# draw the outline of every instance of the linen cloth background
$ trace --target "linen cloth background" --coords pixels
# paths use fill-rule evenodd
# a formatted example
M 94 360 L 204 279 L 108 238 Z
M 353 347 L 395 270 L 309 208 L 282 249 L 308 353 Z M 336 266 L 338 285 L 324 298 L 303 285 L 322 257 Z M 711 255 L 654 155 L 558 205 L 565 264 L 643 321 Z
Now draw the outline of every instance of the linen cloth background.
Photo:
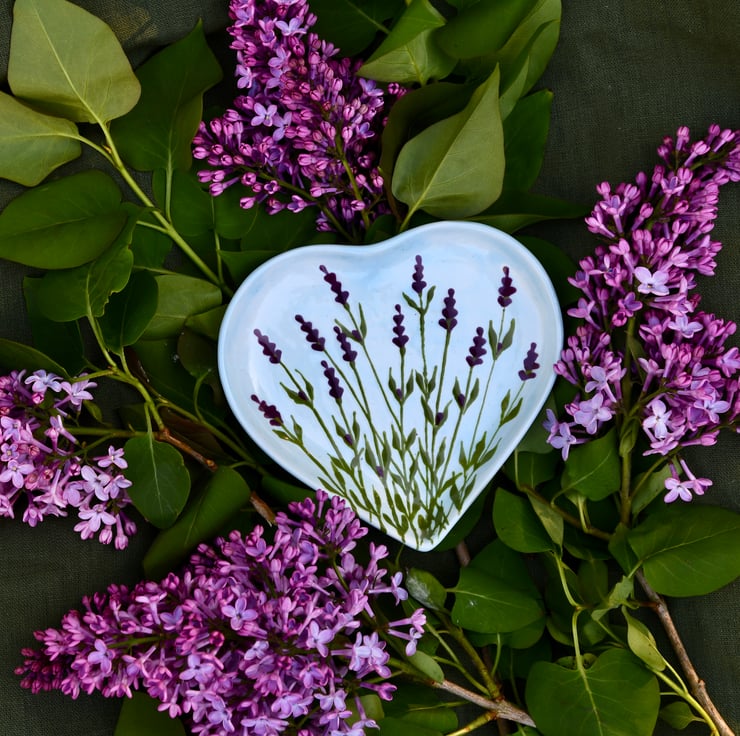
M 713 121 L 724 127 L 740 128 L 740 1 L 726 0 L 564 0 L 561 42 L 541 84 L 554 90 L 555 96 L 547 155 L 537 190 L 589 205 L 597 199 L 593 188 L 598 182 L 631 180 L 639 169 L 651 170 L 660 139 L 685 124 L 700 136 Z M 122 553 L 90 541 L 82 542 L 72 530 L 73 520 L 48 520 L 34 530 L 17 521 L 0 520 L 0 736 L 112 736 L 119 703 L 92 696 L 73 701 L 57 693 L 34 696 L 20 688 L 12 669 L 21 662 L 19 648 L 33 644 L 32 631 L 57 625 L 64 612 L 79 605 L 81 598 L 114 582 L 133 583 L 140 577 L 139 562 L 151 537 L 144 532 Z M 692 657 L 721 711 L 736 730 L 740 723 L 740 583 L 735 583 L 707 597 L 672 601 L 672 609 Z M 113 27 L 136 65 L 159 46 L 184 36 L 201 17 L 208 32 L 216 32 L 226 25 L 226 0 L 78 0 Z M 719 257 L 718 276 L 704 281 L 704 309 L 740 321 L 740 185 L 722 191 L 719 220 L 714 235 L 726 245 Z M 718 446 L 689 456 L 694 470 L 715 480 L 705 500 L 740 510 L 740 437 L 725 437 Z M 0 336 L 18 340 L 27 338 L 20 283 L 24 270 L 4 261 L 0 266 Z M 537 227 L 534 234 L 551 239 L 576 259 L 588 253 L 595 243 L 580 221 Z M 13 0 L 0 0 L 0 89 L 4 89 Z M 6 182 L 0 182 L 0 209 L 20 190 Z M 447 566 L 447 557 L 429 557 L 427 564 Z M 230 61 L 219 34 L 220 56 Z M 701 727 L 681 732 L 687 734 L 706 733 Z M 94 159 L 73 165 L 95 166 Z

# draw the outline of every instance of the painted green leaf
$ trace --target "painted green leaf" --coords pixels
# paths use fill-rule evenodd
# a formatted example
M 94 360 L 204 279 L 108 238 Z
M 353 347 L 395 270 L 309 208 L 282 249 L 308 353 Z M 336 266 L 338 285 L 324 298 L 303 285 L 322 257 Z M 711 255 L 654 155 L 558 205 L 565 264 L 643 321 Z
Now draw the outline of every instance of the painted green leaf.
M 147 436 L 130 438 L 125 444 L 124 451 L 128 466 L 126 475 L 132 484 L 128 490 L 131 500 L 139 511 L 150 523 L 159 528 L 166 528 L 172 525 L 186 504 L 190 489 L 190 477 L 180 453 L 171 445 L 155 440 L 151 433 Z
M 132 698 L 124 698 L 116 727 L 113 736 L 186 736 L 185 728 L 179 719 L 170 717 L 168 713 L 158 710 L 159 701 L 142 692 L 134 692 Z
M 125 243 L 120 246 L 113 246 L 91 263 L 72 269 L 50 271 L 41 278 L 37 285 L 36 296 L 38 309 L 49 319 L 59 322 L 68 322 L 87 316 L 98 317 L 102 315 L 111 294 L 122 290 L 128 282 L 133 264 L 133 255 Z
M 104 313 L 99 322 L 102 334 L 108 348 L 119 354 L 124 347 L 134 344 L 142 335 L 155 313 L 157 305 L 158 295 L 156 281 L 150 272 L 144 270 L 133 273 L 125 289 L 118 293 L 112 294 Z
M 312 29 L 320 38 L 325 39 L 340 48 L 343 56 L 355 56 L 371 44 L 377 34 L 387 34 L 389 29 L 385 22 L 406 8 L 403 0 L 311 0 L 311 12 L 317 15 L 317 21 Z
M 487 574 L 481 570 L 470 567 L 461 569 L 457 585 L 451 590 L 455 595 L 455 602 L 452 609 L 452 618 L 455 624 L 463 628 L 484 633 L 493 633 L 513 631 L 529 624 L 542 617 L 543 613 L 538 599 L 501 579 Z
M 130 111 L 139 99 L 140 87 L 127 58 L 112 30 L 101 20 L 77 5 L 65 0 L 15 0 L 7 79 L 13 93 L 42 111 L 78 122 L 107 122 Z
M 222 77 L 221 68 L 205 40 L 202 24 L 200 22 L 189 35 L 159 52 L 136 71 L 141 85 L 141 96 L 135 107 L 111 125 L 111 132 L 123 158 L 137 170 L 168 169 L 189 169 L 192 160 L 191 143 L 202 116 L 202 94 L 216 84 Z
M 146 575 L 153 578 L 160 578 L 187 556 L 199 543 L 210 539 L 220 532 L 232 516 L 248 502 L 250 490 L 241 475 L 231 468 L 221 466 L 209 479 L 206 485 L 174 525 L 160 532 L 148 550 L 143 562 Z
M 612 430 L 603 437 L 572 448 L 565 466 L 561 487 L 578 491 L 591 500 L 595 501 L 604 499 L 620 488 L 621 479 L 621 468 L 616 443 L 616 432 Z
M 549 130 L 550 115 L 553 93 L 548 90 L 541 90 L 520 100 L 503 123 L 505 147 L 506 167 L 503 188 L 518 191 L 527 191 L 532 187 L 538 177 L 544 156 L 546 142 Z
M 498 537 L 511 549 L 524 553 L 532 553 L 552 550 L 554 545 L 528 500 L 524 497 L 512 493 L 500 487 L 496 492 L 494 500 L 493 515 L 494 524 Z
M 361 68 L 359 74 L 383 82 L 397 82 L 405 84 L 417 83 L 423 85 L 431 78 L 439 79 L 447 75 L 455 67 L 456 60 L 441 50 L 437 43 L 434 31 L 445 25 L 445 19 L 428 0 L 412 0 L 389 34 Z
M 526 689 L 526 701 L 529 713 L 533 717 L 542 736 L 651 736 L 656 723 L 660 704 L 659 686 L 655 676 L 643 667 L 639 660 L 630 652 L 620 649 L 610 649 L 598 657 L 591 666 L 581 669 L 570 669 L 555 663 L 539 661 L 531 668 Z
M 24 105 L 6 93 L 0 92 L 0 178 L 5 178 L 26 186 L 35 186 L 59 166 L 78 157 L 81 151 L 80 142 L 73 137 L 77 135 L 77 129 L 74 123 L 61 118 L 45 115 Z
M 740 573 L 740 514 L 718 507 L 692 504 L 688 506 L 666 506 L 655 511 L 629 533 L 628 542 L 638 557 L 647 581 L 660 594 L 676 597 L 703 595 L 718 589 L 734 580 Z
M 46 269 L 72 268 L 93 260 L 112 244 L 124 226 L 127 216 L 121 205 L 121 193 L 114 181 L 102 171 L 88 170 L 26 191 L 10 202 L 0 214 L 0 257 L 29 266 Z
M 158 302 L 156 311 L 141 339 L 150 340 L 173 336 L 179 333 L 190 316 L 212 309 L 220 305 L 222 296 L 219 288 L 206 280 L 180 274 L 167 274 L 156 277 L 158 292 Z
M 461 112 L 432 125 L 406 143 L 399 153 L 392 179 L 392 190 L 395 197 L 409 206 L 411 214 L 420 209 L 436 217 L 451 218 L 470 217 L 480 213 L 494 202 L 501 192 L 504 173 L 503 131 L 498 108 L 498 91 L 499 73 L 497 69 L 486 81 L 476 89 L 467 105 Z M 486 140 L 486 146 L 480 147 L 480 140 Z

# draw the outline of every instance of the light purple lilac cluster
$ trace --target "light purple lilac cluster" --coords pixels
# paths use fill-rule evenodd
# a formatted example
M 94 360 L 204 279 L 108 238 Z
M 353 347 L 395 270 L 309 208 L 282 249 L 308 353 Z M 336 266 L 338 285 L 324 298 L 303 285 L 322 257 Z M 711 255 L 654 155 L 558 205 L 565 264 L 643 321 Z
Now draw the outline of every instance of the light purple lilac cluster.
M 85 610 L 66 613 L 60 628 L 35 633 L 43 648 L 24 650 L 25 662 L 18 670 L 23 686 L 35 692 L 57 689 L 72 697 L 97 691 L 108 697 L 131 696 L 133 690 L 146 690 L 171 717 L 183 716 L 194 734 L 266 736 L 288 732 L 304 736 L 346 734 L 357 736 L 376 724 L 363 709 L 361 694 L 374 693 L 388 701 L 396 687 L 386 680 L 391 673 L 385 637 L 397 637 L 408 654 L 413 653 L 426 623 L 421 609 L 396 622 L 379 621 L 374 612 L 377 597 L 389 593 L 397 603 L 407 598 L 399 573 L 391 575 L 380 564 L 389 555 L 385 546 L 368 545 L 368 562 L 363 564 L 351 553 L 367 530 L 342 500 L 319 490 L 315 498 L 291 504 L 289 514 L 279 512 L 271 540 L 260 525 L 245 537 L 236 531 L 210 546 L 203 544 L 179 574 L 170 573 L 162 582 L 142 582 L 131 589 L 115 585 L 84 601 Z
M 232 47 L 237 53 L 237 86 L 244 91 L 224 115 L 201 125 L 194 140 L 193 157 L 206 160 L 211 168 L 199 172 L 200 181 L 208 183 L 211 194 L 217 195 L 238 182 L 249 191 L 239 202 L 247 209 L 262 201 L 271 214 L 286 208 L 297 213 L 308 206 L 318 206 L 317 229 L 351 234 L 363 231 L 375 216 L 388 211 L 383 195 L 383 181 L 377 166 L 377 147 L 367 143 L 373 139 L 378 143 L 389 105 L 404 89 L 392 84 L 386 93 L 372 81 L 356 76 L 360 63 L 338 56 L 338 49 L 309 30 L 316 20 L 305 0 L 231 0 L 230 7 Z
M 602 198 L 586 221 L 589 230 L 603 240 L 593 255 L 583 259 L 571 283 L 584 294 L 569 314 L 583 321 L 570 338 L 554 370 L 581 390 L 565 409 L 570 418 L 560 422 L 551 411 L 548 416 L 549 441 L 567 459 L 570 447 L 588 441 L 617 416 L 623 425 L 637 418 L 647 443 L 646 453 L 667 456 L 672 474 L 666 483 L 666 502 L 702 495 L 712 481 L 695 477 L 676 453 L 684 446 L 714 444 L 721 428 L 738 428 L 740 351 L 726 344 L 737 325 L 700 310 L 696 276 L 713 276 L 721 244 L 709 237 L 716 217 L 719 189 L 724 183 L 740 181 L 740 131 L 724 130 L 714 124 L 703 139 L 692 142 L 687 127 L 680 128 L 675 138 L 665 138 L 657 153 L 662 161 L 649 176 L 641 172 L 634 183 L 622 183 L 613 191 L 607 182 L 596 188 Z
M 122 450 L 110 446 L 106 454 L 90 458 L 84 456 L 83 449 L 65 424 L 68 418 L 76 416 L 85 402 L 93 398 L 90 390 L 97 384 L 83 378 L 79 381 L 69 382 L 52 373 L 38 370 L 28 375 L 22 370 L 0 377 L 0 517 L 14 518 L 16 508 L 25 499 L 26 505 L 21 519 L 33 527 L 49 516 L 66 516 L 68 508 L 75 508 L 80 521 L 74 528 L 84 540 L 96 536 L 100 542 L 107 544 L 113 541 L 117 549 L 124 549 L 137 526 L 122 510 L 131 503 L 126 490 L 131 484 L 121 472 L 128 467 Z

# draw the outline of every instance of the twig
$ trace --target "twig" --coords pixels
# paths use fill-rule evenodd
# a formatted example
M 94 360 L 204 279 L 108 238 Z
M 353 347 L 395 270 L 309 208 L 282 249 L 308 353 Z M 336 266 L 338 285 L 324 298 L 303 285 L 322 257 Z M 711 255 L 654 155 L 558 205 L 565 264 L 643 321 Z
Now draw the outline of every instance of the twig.
M 709 716 L 713 722 L 721 736 L 737 736 L 722 717 L 707 692 L 705 683 L 698 675 L 692 663 L 664 600 L 650 585 L 641 571 L 635 575 L 648 598 L 666 633 L 688 682 L 692 694 Z
M 497 717 L 534 727 L 537 726 L 529 714 L 502 698 L 494 700 L 479 695 L 448 680 L 439 681 L 427 680 L 426 683 L 430 686 L 458 696 L 494 714 L 486 720 L 492 720 Z

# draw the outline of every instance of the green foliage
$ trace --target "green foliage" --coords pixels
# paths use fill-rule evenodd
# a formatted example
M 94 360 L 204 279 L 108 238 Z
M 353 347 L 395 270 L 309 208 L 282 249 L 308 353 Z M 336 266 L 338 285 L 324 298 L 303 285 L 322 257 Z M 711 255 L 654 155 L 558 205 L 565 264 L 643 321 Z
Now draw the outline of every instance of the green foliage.
M 166 713 L 158 710 L 159 701 L 142 692 L 134 692 L 131 698 L 124 699 L 113 736 L 185 736 L 186 732 L 182 722 L 176 718 L 172 718 Z
M 202 116 L 202 97 L 204 92 L 218 82 L 222 76 L 220 66 L 206 43 L 202 26 L 200 22 L 189 35 L 161 51 L 146 62 L 136 73 L 141 85 L 141 96 L 135 107 L 111 126 L 111 132 L 123 158 L 134 168 L 145 171 L 161 168 L 170 171 L 174 169 L 187 170 L 192 162 L 191 143 Z
M 629 533 L 628 541 L 638 558 L 648 582 L 659 593 L 674 597 L 703 595 L 723 587 L 740 575 L 740 515 L 724 508 L 694 504 L 690 506 L 664 506 L 650 515 Z
M 619 488 L 621 480 L 621 467 L 616 442 L 616 431 L 612 430 L 601 438 L 591 441 L 583 445 L 572 448 L 563 475 L 562 482 L 563 488 L 575 490 L 594 501 L 605 499 Z
M 161 529 L 172 526 L 185 506 L 190 490 L 190 476 L 184 464 L 182 455 L 173 447 L 155 439 L 150 431 L 146 436 L 129 438 L 124 447 L 128 466 L 126 474 L 132 484 L 128 491 L 135 506 L 150 523 Z
M 583 665 L 572 668 L 555 663 L 540 661 L 533 666 L 527 681 L 526 699 L 529 710 L 537 724 L 537 730 L 547 736 L 651 736 L 656 722 L 660 701 L 658 681 L 631 653 L 620 649 L 609 649 L 598 657 L 588 666 Z
M 0 92 L 0 176 L 26 186 L 36 186 L 50 173 L 61 165 L 78 157 L 81 151 L 80 142 L 76 140 L 77 128 L 71 121 L 43 114 L 23 104 L 4 92 Z
M 15 0 L 10 53 L 8 68 L 8 81 L 13 94 L 43 112 L 77 122 L 106 122 L 121 116 L 131 110 L 139 98 L 140 86 L 118 41 L 109 27 L 102 21 L 78 6 L 64 0 Z
M 493 514 L 494 523 L 497 535 L 508 547 L 519 552 L 528 553 L 549 551 L 553 549 L 553 543 L 529 501 L 522 496 L 516 495 L 500 487 L 496 492 L 494 501 Z
M 87 263 L 97 257 L 113 243 L 125 224 L 127 215 L 121 204 L 121 193 L 114 181 L 102 171 L 89 170 L 26 191 L 10 202 L 0 214 L 0 258 L 43 269 L 60 269 L 71 268 Z
M 437 217 L 462 218 L 476 215 L 492 204 L 501 193 L 505 168 L 503 132 L 498 106 L 499 73 L 496 69 L 485 82 L 476 89 L 466 107 L 459 113 L 433 124 L 407 142 L 398 155 L 392 181 L 392 190 L 395 197 L 409 206 L 411 214 L 419 209 Z M 486 140 L 486 145 L 481 151 L 480 140 Z

